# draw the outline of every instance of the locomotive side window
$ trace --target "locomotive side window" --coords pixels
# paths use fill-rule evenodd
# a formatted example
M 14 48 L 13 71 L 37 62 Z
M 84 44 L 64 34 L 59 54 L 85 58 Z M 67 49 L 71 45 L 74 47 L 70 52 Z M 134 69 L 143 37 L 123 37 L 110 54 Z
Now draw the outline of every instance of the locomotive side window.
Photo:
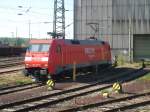
M 56 52 L 59 53 L 61 53 L 61 46 L 59 44 L 56 48 Z

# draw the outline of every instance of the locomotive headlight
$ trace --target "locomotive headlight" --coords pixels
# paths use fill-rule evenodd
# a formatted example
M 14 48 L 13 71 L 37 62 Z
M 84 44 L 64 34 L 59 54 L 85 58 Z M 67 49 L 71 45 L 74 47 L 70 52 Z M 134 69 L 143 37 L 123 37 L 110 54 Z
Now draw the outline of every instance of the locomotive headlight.
M 25 57 L 25 61 L 31 61 L 32 59 L 32 57 Z
M 42 56 L 41 61 L 48 61 L 48 57 L 43 57 Z
M 49 65 L 47 64 L 43 65 L 46 67 Z
M 25 64 L 27 66 L 30 64 Z

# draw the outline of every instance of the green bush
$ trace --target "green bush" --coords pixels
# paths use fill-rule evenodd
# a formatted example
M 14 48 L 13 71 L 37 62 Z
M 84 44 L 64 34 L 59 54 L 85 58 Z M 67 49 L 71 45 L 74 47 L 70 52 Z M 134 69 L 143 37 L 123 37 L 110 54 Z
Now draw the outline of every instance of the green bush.
M 126 61 L 125 56 L 124 56 L 121 54 L 117 56 L 117 64 L 120 65 L 124 65 Z

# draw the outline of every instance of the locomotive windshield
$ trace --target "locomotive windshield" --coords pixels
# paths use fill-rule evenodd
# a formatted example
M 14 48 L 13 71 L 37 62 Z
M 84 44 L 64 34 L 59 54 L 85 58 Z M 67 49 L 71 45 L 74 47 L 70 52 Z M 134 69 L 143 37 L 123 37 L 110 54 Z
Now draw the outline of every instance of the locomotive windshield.
M 48 52 L 49 50 L 50 45 L 48 44 L 32 44 L 31 46 L 30 44 L 28 51 L 35 52 Z

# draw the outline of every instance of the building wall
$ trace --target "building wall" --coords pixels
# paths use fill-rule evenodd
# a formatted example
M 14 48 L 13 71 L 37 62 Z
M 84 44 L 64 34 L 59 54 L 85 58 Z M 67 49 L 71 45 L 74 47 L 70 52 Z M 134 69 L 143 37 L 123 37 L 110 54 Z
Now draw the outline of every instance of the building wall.
M 79 39 L 86 39 L 92 36 L 94 36 L 98 38 L 109 42 L 114 52 L 118 51 L 120 52 L 124 52 L 124 50 L 128 51 L 129 47 L 129 37 L 131 36 L 131 51 L 133 47 L 133 35 L 136 34 L 150 34 L 150 0 L 74 0 L 74 38 Z M 130 36 L 129 35 L 130 32 Z

